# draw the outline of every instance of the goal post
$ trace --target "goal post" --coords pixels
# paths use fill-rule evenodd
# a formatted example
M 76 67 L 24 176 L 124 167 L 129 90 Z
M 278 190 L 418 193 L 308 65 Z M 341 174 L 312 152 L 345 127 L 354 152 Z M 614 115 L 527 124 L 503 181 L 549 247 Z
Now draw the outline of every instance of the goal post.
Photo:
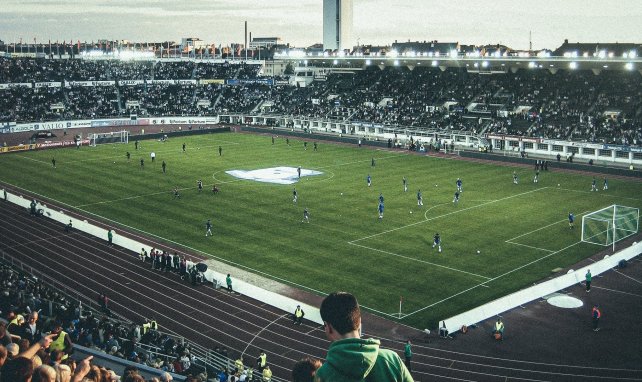
M 125 130 L 120 131 L 105 133 L 94 133 L 90 135 L 90 140 L 89 145 L 95 148 L 97 144 L 120 143 L 128 143 L 129 137 L 129 131 Z
M 582 221 L 582 242 L 586 242 L 604 246 L 612 245 L 615 250 L 615 243 L 624 239 L 637 233 L 639 228 L 639 209 L 637 208 L 618 205 L 613 205 L 583 216 Z

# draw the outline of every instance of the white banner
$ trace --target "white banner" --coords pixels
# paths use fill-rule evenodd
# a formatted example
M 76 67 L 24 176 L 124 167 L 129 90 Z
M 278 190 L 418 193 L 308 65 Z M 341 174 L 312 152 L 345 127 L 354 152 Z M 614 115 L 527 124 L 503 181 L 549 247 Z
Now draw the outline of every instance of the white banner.
M 133 86 L 142 85 L 146 82 L 143 80 L 119 80 L 118 82 L 119 86 Z
M 37 82 L 33 85 L 35 85 L 35 88 L 58 88 L 62 87 L 62 82 Z
M 66 88 L 75 87 L 102 87 L 115 86 L 116 82 L 114 81 L 65 81 L 65 86 Z
M 32 88 L 34 86 L 30 83 L 8 83 L 4 84 L 0 84 L 0 90 L 10 89 L 15 88 L 24 87 L 28 88 Z

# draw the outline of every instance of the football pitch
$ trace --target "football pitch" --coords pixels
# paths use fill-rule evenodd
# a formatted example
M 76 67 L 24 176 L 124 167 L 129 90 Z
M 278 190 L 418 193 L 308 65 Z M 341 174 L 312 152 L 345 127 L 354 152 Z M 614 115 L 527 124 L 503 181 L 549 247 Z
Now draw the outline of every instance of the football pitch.
M 40 195 L 78 212 L 98 216 L 154 237 L 176 242 L 215 258 L 321 295 L 337 290 L 352 291 L 364 307 L 380 315 L 421 329 L 436 327 L 438 321 L 551 277 L 553 269 L 565 268 L 608 247 L 580 242 L 582 215 L 615 204 L 642 209 L 642 182 L 609 178 L 609 190 L 602 191 L 602 177 L 598 178 L 599 192 L 590 192 L 592 176 L 543 170 L 538 183 L 533 183 L 534 169 L 418 155 L 403 152 L 318 142 L 318 150 L 314 151 L 312 135 L 305 150 L 301 139 L 277 137 L 273 145 L 270 136 L 232 133 L 172 138 L 167 142 L 141 141 L 137 151 L 133 143 L 15 153 L 0 155 L 0 181 Z M 295 169 L 320 171 L 319 175 L 303 176 L 290 185 L 240 179 L 225 172 L 264 170 L 272 177 L 284 172 L 279 167 Z M 452 203 L 458 177 L 464 181 L 459 203 Z M 442 253 L 432 246 L 435 232 L 442 237 Z M 569 211 L 576 215 L 575 229 L 570 229 L 567 218 Z M 380 193 L 384 198 L 384 216 L 380 220 L 378 208 Z M 205 221 L 211 218 L 213 237 L 206 237 Z M 417 190 L 423 193 L 423 206 L 417 206 Z M 305 207 L 309 212 L 309 224 L 302 219 Z M 513 170 L 519 175 L 519 184 L 513 184 Z M 406 177 L 409 191 L 404 192 L 402 178 Z M 196 180 L 203 180 L 203 191 L 199 192 Z M 297 188 L 298 202 L 293 202 L 293 188 Z M 365 180 L 369 174 L 373 180 L 370 188 Z M 165 161 L 167 173 L 163 174 L 160 164 Z M 150 160 L 150 152 L 156 152 L 155 163 Z M 214 184 L 221 190 L 216 194 L 211 191 Z

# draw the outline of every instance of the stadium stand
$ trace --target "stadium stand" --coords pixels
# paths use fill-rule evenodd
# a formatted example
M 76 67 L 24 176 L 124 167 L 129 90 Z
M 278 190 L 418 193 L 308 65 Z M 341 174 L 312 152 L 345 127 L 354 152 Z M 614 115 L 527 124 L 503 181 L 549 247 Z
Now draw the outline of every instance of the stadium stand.
M 543 70 L 528 70 L 486 75 L 460 68 L 415 68 L 387 67 L 382 70 L 376 67 L 328 74 L 324 81 L 315 81 L 306 87 L 281 86 L 242 82 L 231 85 L 214 84 L 206 80 L 250 80 L 259 78 L 260 65 L 232 65 L 228 63 L 196 63 L 188 61 L 150 62 L 13 59 L 0 58 L 0 84 L 66 81 L 64 87 L 7 87 L 2 90 L 0 122 L 25 122 L 121 116 L 136 112 L 144 116 L 180 116 L 222 113 L 269 113 L 356 121 L 394 126 L 407 126 L 445 131 L 464 131 L 476 134 L 494 133 L 520 136 L 639 146 L 642 142 L 642 78 L 635 73 L 607 72 L 596 75 L 591 71 L 569 70 L 553 73 Z M 205 80 L 200 84 L 159 84 L 147 82 L 136 84 L 115 83 L 111 86 L 78 88 L 66 86 L 67 81 L 139 81 L 143 80 Z

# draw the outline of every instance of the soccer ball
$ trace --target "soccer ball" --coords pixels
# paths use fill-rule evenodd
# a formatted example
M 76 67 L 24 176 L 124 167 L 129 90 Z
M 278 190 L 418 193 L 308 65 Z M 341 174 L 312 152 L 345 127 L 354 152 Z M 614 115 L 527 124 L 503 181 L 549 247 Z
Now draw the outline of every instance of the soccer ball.
M 435 187 L 438 187 L 437 183 L 436 185 L 435 183 Z
M 113 163 L 115 164 L 117 162 L 114 161 Z
M 480 250 L 477 250 L 477 254 L 480 254 Z
M 413 213 L 411 209 L 409 212 L 411 215 Z
M 556 185 L 559 187 L 560 187 L 560 184 Z
M 341 191 L 340 195 L 342 196 L 343 194 Z

